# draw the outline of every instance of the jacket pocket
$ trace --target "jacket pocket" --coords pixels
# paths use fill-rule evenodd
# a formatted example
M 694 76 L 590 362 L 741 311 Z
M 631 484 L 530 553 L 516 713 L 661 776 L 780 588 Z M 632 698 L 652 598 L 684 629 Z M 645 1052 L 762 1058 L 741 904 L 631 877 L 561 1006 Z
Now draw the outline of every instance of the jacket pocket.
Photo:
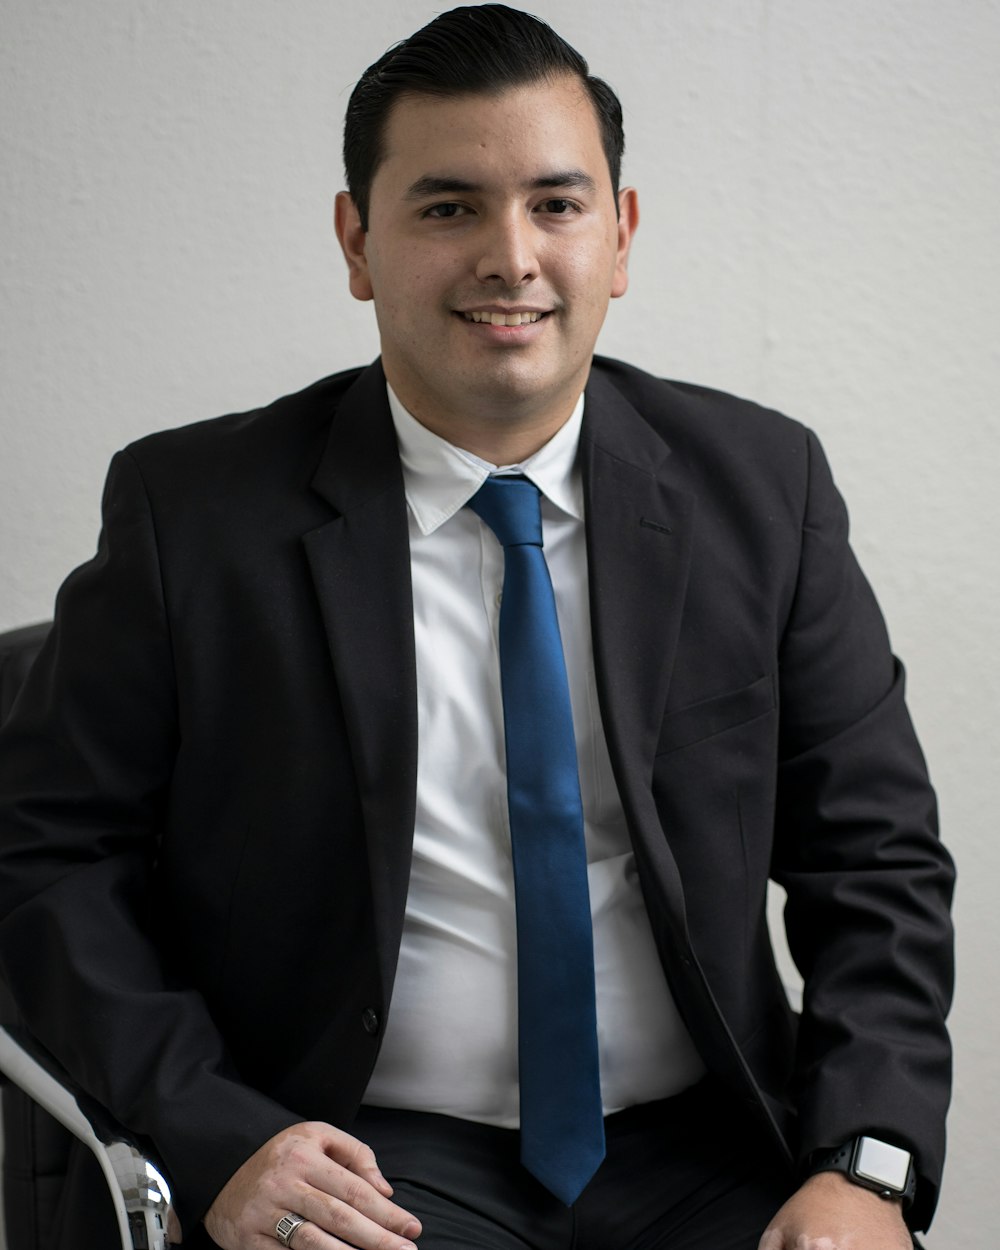
M 750 721 L 773 710 L 777 706 L 772 674 L 765 674 L 748 685 L 687 706 L 670 713 L 663 720 L 656 755 L 662 755 L 705 739 Z

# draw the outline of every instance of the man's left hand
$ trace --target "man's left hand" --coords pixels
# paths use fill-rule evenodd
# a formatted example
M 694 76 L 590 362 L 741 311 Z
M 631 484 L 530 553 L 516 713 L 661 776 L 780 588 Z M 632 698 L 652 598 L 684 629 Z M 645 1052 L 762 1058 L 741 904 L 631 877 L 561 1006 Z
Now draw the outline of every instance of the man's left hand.
M 912 1250 L 912 1239 L 903 1219 L 900 1202 L 883 1199 L 875 1193 L 854 1184 L 840 1174 L 826 1172 L 810 1177 L 776 1214 L 760 1240 L 758 1250 Z

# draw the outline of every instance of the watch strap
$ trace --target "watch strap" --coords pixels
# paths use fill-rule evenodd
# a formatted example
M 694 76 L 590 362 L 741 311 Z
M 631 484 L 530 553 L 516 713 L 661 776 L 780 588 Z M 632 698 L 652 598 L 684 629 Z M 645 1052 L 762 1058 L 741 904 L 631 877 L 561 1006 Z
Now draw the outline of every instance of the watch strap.
M 900 1199 L 904 1207 L 908 1207 L 914 1199 L 916 1190 L 916 1174 L 911 1155 L 905 1186 L 902 1191 L 882 1184 L 870 1177 L 859 1174 L 856 1165 L 859 1148 L 863 1138 L 855 1137 L 835 1148 L 816 1151 L 811 1157 L 808 1170 L 810 1175 L 826 1171 L 834 1171 L 845 1175 L 851 1182 L 874 1192 L 887 1199 Z

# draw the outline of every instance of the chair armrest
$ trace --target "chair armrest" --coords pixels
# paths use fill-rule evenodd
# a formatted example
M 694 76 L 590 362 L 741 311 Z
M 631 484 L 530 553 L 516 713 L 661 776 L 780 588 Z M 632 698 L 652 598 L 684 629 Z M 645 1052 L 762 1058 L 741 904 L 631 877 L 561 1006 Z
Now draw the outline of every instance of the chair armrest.
M 117 1217 L 123 1250 L 166 1250 L 170 1189 L 161 1171 L 144 1153 L 134 1138 L 95 1107 L 90 1114 L 84 1114 L 75 1096 L 53 1071 L 37 1057 L 8 1029 L 0 1026 L 0 1071 L 93 1152 L 107 1181 Z

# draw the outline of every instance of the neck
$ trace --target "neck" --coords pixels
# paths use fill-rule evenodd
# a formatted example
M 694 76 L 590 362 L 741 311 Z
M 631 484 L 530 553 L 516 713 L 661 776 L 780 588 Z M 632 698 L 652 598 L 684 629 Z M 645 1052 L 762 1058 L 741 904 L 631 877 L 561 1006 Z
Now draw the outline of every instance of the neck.
M 436 421 L 432 418 L 427 419 L 424 414 L 414 413 L 414 417 L 430 430 L 456 447 L 473 454 L 493 465 L 500 466 L 522 463 L 542 448 L 568 420 L 572 412 L 572 408 L 557 420 L 515 428 L 498 428 L 502 423 L 494 420 L 488 423 Z
M 421 402 L 420 396 L 410 395 L 389 376 L 388 380 L 400 402 L 417 421 L 442 439 L 496 466 L 522 463 L 539 450 L 570 420 L 579 399 L 579 391 L 557 405 L 526 411 L 511 410 L 509 405 L 478 412 L 472 405 L 458 413 Z

